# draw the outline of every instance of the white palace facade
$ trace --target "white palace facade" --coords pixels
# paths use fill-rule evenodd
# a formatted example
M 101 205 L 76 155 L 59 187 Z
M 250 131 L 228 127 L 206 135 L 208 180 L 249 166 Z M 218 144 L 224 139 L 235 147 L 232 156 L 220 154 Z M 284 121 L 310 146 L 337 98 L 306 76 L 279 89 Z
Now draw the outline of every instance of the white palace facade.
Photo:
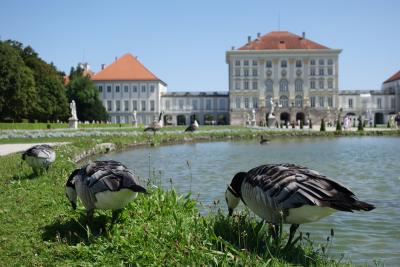
M 158 117 L 160 112 L 164 111 L 164 123 L 168 125 L 187 125 L 196 118 L 200 124 L 221 124 L 244 125 L 254 110 L 257 123 L 264 125 L 271 108 L 271 102 L 274 106 L 274 114 L 279 122 L 303 120 L 307 122 L 310 118 L 317 125 L 322 117 L 329 121 L 335 121 L 340 110 L 342 115 L 362 116 L 367 120 L 382 124 L 386 123 L 390 115 L 400 111 L 400 71 L 384 82 L 381 90 L 338 90 L 338 77 L 340 49 L 332 49 L 307 39 L 304 33 L 300 36 L 287 32 L 271 32 L 262 36 L 258 34 L 256 39 L 252 40 L 248 37 L 247 43 L 238 49 L 233 48 L 225 53 L 229 71 L 229 91 L 221 92 L 167 92 L 167 84 L 160 79 L 139 62 L 136 57 L 127 54 L 116 60 L 91 77 L 99 91 L 99 96 L 109 115 L 110 121 L 116 123 L 131 123 L 136 110 L 138 123 L 148 124 Z

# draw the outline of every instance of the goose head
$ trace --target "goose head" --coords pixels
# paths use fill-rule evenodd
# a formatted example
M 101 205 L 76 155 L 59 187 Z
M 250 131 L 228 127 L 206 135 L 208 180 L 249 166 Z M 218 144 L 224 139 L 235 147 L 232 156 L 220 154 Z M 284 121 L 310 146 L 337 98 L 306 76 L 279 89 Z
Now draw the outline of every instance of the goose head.
M 240 199 L 241 186 L 243 181 L 247 174 L 246 172 L 238 172 L 233 178 L 225 193 L 225 197 L 227 204 L 228 208 L 229 216 L 231 216 L 235 208 L 238 206 Z
M 77 174 L 79 170 L 80 169 L 77 169 L 70 175 L 66 183 L 65 188 L 66 195 L 71 204 L 72 208 L 75 210 L 77 206 L 77 194 L 75 186 L 75 177 Z

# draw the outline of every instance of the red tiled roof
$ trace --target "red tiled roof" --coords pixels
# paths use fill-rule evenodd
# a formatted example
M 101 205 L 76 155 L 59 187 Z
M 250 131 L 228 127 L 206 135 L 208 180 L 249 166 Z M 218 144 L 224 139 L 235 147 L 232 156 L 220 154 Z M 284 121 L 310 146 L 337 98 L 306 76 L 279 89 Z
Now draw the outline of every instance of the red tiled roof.
M 261 36 L 239 48 L 238 50 L 271 50 L 278 49 L 276 50 L 299 49 L 330 49 L 327 47 L 307 39 L 303 39 L 302 37 L 286 31 L 274 31 L 262 36 Z
M 115 61 L 111 64 L 107 66 L 102 70 L 95 74 L 95 75 L 90 78 L 95 81 L 114 80 L 161 80 L 158 78 L 138 61 L 136 57 L 135 57 L 130 54 L 125 54 L 120 58 Z
M 394 81 L 399 80 L 400 80 L 400 71 L 399 71 L 393 75 L 385 81 L 383 82 L 386 83 Z

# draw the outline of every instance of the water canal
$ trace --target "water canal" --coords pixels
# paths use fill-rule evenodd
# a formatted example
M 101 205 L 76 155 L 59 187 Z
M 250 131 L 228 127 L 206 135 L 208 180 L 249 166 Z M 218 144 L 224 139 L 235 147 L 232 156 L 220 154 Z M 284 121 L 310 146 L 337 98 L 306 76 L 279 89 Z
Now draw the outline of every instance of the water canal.
M 140 177 L 148 179 L 149 173 L 159 175 L 163 187 L 169 188 L 171 178 L 175 188 L 182 194 L 192 191 L 192 195 L 202 203 L 203 212 L 207 212 L 208 206 L 215 200 L 219 200 L 221 209 L 226 209 L 224 194 L 226 187 L 236 172 L 245 171 L 262 164 L 287 162 L 300 164 L 314 169 L 342 183 L 354 191 L 359 198 L 377 205 L 376 209 L 370 212 L 345 213 L 339 212 L 318 222 L 302 225 L 299 229 L 304 232 L 310 232 L 312 239 L 324 243 L 332 227 L 335 229 L 335 236 L 329 253 L 336 258 L 341 258 L 343 253 L 345 259 L 349 259 L 354 263 L 366 263 L 373 264 L 373 260 L 378 260 L 387 266 L 396 266 L 400 264 L 400 137 L 342 137 L 340 138 L 319 138 L 273 139 L 268 145 L 260 145 L 257 140 L 184 144 L 166 146 L 138 148 L 128 151 L 105 155 L 98 159 L 115 159 L 136 170 Z

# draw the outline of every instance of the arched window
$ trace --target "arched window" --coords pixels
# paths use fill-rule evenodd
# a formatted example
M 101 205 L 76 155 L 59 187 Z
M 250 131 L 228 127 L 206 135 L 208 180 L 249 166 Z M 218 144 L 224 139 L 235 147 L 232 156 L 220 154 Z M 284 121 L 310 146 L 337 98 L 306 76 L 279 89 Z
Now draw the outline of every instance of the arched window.
M 267 108 L 271 108 L 271 102 L 272 96 L 271 95 L 267 95 L 266 97 L 266 101 L 265 105 Z
M 295 91 L 298 92 L 303 92 L 303 81 L 301 79 L 297 79 L 295 82 Z
M 280 105 L 285 108 L 289 107 L 289 103 L 288 98 L 287 96 L 281 96 L 280 99 Z
M 295 98 L 295 107 L 303 107 L 303 97 L 299 95 L 298 94 Z
M 273 92 L 273 81 L 269 79 L 270 80 L 266 80 L 265 85 L 266 92 Z
M 288 81 L 284 79 L 280 81 L 280 92 L 288 92 Z

